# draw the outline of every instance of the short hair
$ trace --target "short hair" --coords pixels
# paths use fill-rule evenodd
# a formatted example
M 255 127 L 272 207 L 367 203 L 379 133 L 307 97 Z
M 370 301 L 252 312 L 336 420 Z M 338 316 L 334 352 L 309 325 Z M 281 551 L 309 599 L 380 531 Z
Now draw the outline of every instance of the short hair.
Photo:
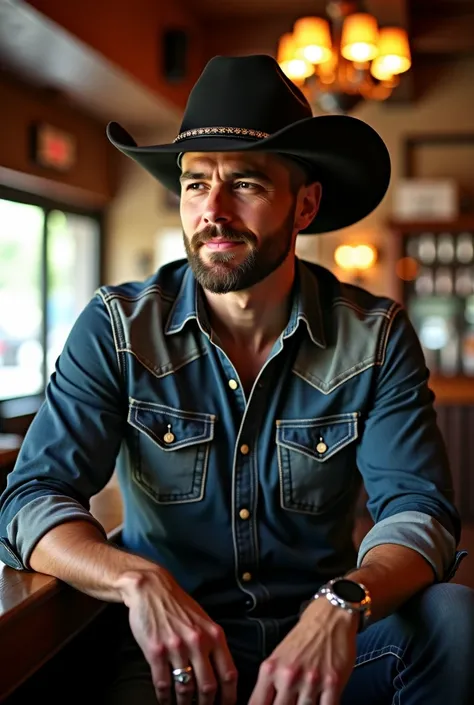
M 317 181 L 317 179 L 314 173 L 314 166 L 302 159 L 284 154 L 278 155 L 283 159 L 289 169 L 289 174 L 290 188 L 293 195 L 297 194 L 302 186 L 306 186 Z

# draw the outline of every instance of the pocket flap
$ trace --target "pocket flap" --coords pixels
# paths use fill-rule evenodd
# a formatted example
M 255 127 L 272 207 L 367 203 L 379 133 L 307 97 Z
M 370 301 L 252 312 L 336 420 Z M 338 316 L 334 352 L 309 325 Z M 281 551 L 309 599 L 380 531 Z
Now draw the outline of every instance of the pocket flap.
M 144 433 L 164 451 L 171 451 L 193 445 L 211 441 L 214 436 L 215 415 L 186 411 L 150 402 L 146 402 L 130 399 L 129 404 L 128 422 L 133 426 Z
M 357 421 L 359 414 L 356 412 L 313 419 L 287 420 L 277 420 L 276 444 L 286 448 L 300 452 L 320 462 L 324 462 L 330 458 L 337 452 L 358 437 Z

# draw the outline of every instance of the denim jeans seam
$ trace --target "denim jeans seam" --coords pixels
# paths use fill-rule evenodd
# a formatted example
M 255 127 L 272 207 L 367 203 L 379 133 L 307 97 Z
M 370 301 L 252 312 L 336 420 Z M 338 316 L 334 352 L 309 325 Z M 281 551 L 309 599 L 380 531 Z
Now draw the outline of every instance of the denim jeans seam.
M 403 649 L 394 645 L 388 645 L 380 649 L 376 649 L 367 653 L 359 655 L 356 659 L 355 667 L 356 667 L 377 659 L 386 655 L 392 655 L 399 659 L 403 662 L 401 654 L 404 653 Z
M 401 666 L 405 671 L 406 667 L 403 658 L 405 650 L 392 644 L 379 649 L 376 649 L 370 652 L 368 652 L 357 657 L 355 665 L 355 668 L 359 666 L 364 665 L 380 658 L 387 656 L 394 656 L 397 660 L 397 674 L 403 687 L 404 685 L 400 670 Z M 401 690 L 397 689 L 394 694 L 392 702 L 392 705 L 400 705 Z
M 397 657 L 397 674 L 401 683 L 402 687 L 405 687 L 402 676 L 400 670 L 401 665 L 405 671 L 406 667 L 403 657 L 405 653 L 404 649 L 402 655 Z M 392 705 L 400 705 L 401 701 L 401 690 L 397 688 L 394 693 L 392 703 Z

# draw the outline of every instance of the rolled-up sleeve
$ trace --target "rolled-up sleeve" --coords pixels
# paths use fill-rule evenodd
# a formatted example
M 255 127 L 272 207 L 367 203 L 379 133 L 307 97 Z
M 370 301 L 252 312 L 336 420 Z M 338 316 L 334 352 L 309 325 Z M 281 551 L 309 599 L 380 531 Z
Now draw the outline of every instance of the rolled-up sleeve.
M 118 361 L 108 312 L 99 294 L 86 307 L 75 323 L 57 363 L 47 388 L 44 402 L 28 430 L 13 471 L 9 474 L 6 488 L 0 498 L 0 559 L 9 566 L 18 569 L 29 569 L 29 558 L 37 542 L 56 525 L 73 520 L 82 519 L 93 523 L 106 534 L 90 512 L 90 498 L 104 487 L 111 478 L 122 439 L 126 414 Z
M 456 549 L 460 535 L 460 519 L 454 504 L 453 486 L 445 444 L 438 426 L 433 402 L 434 396 L 428 385 L 429 376 L 420 343 L 405 311 L 401 308 L 387 325 L 385 349 L 382 353 L 375 379 L 372 404 L 362 431 L 357 460 L 368 496 L 367 507 L 375 523 L 360 545 L 358 559 L 359 568 L 367 553 L 376 546 L 384 544 L 398 544 L 415 550 L 431 564 L 437 580 L 444 580 L 451 572 L 456 559 Z

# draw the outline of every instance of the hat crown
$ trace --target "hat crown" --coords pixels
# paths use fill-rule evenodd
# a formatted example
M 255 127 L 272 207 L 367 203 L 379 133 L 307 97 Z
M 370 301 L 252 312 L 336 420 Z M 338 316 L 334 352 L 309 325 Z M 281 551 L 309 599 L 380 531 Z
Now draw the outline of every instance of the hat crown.
M 180 132 L 209 127 L 230 127 L 254 130 L 272 134 L 289 125 L 312 116 L 310 105 L 299 88 L 286 77 L 273 57 L 268 54 L 236 57 L 218 56 L 213 58 L 208 62 L 192 90 L 188 100 Z

